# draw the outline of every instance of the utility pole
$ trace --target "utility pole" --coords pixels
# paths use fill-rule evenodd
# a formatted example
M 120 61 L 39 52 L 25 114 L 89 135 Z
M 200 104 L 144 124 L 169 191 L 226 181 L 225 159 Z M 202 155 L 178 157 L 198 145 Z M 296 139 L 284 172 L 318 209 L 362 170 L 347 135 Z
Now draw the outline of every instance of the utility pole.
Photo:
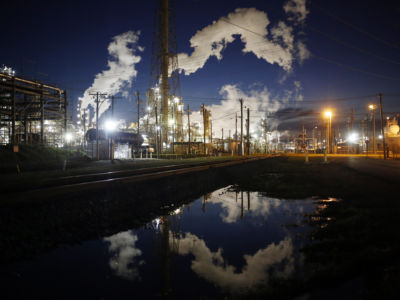
M 99 116 L 98 115 L 100 103 L 99 97 L 102 96 L 106 95 L 107 94 L 102 94 L 98 92 L 94 93 L 90 93 L 89 95 L 96 96 L 95 103 L 96 101 L 96 159 L 99 160 L 100 160 L 99 147 L 99 131 L 98 120 Z
M 158 108 L 156 103 L 155 108 L 155 112 L 156 126 L 155 130 L 156 134 L 156 148 L 157 158 L 159 158 L 159 149 L 160 147 L 159 142 L 159 138 L 158 131 L 159 133 L 158 117 Z
M 237 120 L 237 112 L 235 115 L 235 150 L 237 155 L 238 153 L 238 147 L 237 143 L 238 139 Z
M 241 129 L 240 146 L 240 154 L 242 157 L 244 153 L 243 140 L 243 99 L 239 99 L 241 107 Z
M 263 120 L 264 134 L 264 154 L 266 154 L 267 150 L 266 152 L 267 148 L 267 130 L 266 123 L 266 119 Z
M 247 155 L 250 155 L 250 110 L 251 109 L 247 108 Z
M 373 120 L 373 152 L 375 155 L 376 151 L 376 128 L 375 115 L 375 111 L 376 107 L 374 106 L 373 110 L 372 108 Z
M 203 120 L 203 144 L 204 154 L 206 154 L 206 125 L 205 127 L 206 123 L 206 112 L 204 104 L 202 104 Z
M 113 164 L 114 161 L 114 147 L 113 132 L 111 132 L 111 136 L 110 155 L 110 159 Z M 111 98 L 111 108 L 112 118 L 112 122 L 115 122 L 114 117 L 114 95 L 112 95 Z
M 384 133 L 384 129 L 383 112 L 382 95 L 383 94 L 379 93 L 380 107 L 380 111 L 381 125 L 381 129 L 382 141 L 383 147 L 384 159 L 386 159 L 387 158 L 386 151 L 385 137 Z
M 229 128 L 228 142 L 228 151 L 231 152 L 231 131 Z
M 188 153 L 191 154 L 191 135 L 190 118 L 190 112 L 189 105 L 188 103 L 187 109 L 188 125 Z
M 221 149 L 223 152 L 224 148 L 224 130 L 222 127 L 221 131 L 222 129 L 221 142 Z
M 210 142 L 212 145 L 213 137 L 212 124 L 212 120 L 210 120 Z
M 140 143 L 140 95 L 139 91 L 136 91 L 137 101 L 137 150 L 139 153 Z
M 353 130 L 354 116 L 354 108 L 351 109 L 350 120 L 350 134 Z

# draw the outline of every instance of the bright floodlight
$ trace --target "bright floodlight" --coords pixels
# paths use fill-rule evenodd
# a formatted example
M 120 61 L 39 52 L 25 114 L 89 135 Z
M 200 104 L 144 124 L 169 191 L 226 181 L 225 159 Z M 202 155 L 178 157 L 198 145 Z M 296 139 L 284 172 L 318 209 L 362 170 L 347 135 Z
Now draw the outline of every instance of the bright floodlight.
M 179 98 L 177 97 L 175 97 L 174 100 L 175 103 L 178 103 L 179 102 Z
M 107 131 L 114 131 L 117 127 L 117 123 L 115 121 L 111 120 L 107 120 L 105 124 L 105 127 Z
M 73 137 L 72 133 L 68 132 L 65 134 L 65 138 L 66 142 L 70 142 L 71 141 Z
M 371 104 L 367 107 L 370 107 L 368 108 L 372 110 L 375 109 L 375 105 Z
M 351 143 L 357 143 L 359 139 L 359 137 L 357 133 L 350 133 L 348 137 L 348 141 Z
M 326 110 L 328 111 L 325 111 L 324 115 L 326 116 L 324 117 L 331 118 L 332 116 L 332 112 L 330 110 Z

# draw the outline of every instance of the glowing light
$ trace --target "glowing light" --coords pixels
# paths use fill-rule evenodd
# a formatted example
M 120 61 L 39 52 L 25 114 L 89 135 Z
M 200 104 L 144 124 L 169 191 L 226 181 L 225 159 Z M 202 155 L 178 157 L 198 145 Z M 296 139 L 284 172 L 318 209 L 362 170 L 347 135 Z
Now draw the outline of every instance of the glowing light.
M 373 110 L 377 107 L 375 105 L 371 104 L 367 107 L 371 110 Z
M 72 141 L 73 137 L 72 133 L 68 132 L 66 133 L 65 134 L 65 138 L 66 142 L 68 142 Z
M 115 130 L 117 127 L 117 122 L 116 122 L 112 120 L 107 120 L 105 123 L 105 127 L 107 131 L 111 131 L 110 132 Z
M 177 97 L 175 97 L 174 100 L 175 103 L 178 103 L 179 102 L 179 98 Z
M 169 121 L 169 125 L 173 125 L 174 123 L 174 119 L 170 119 Z
M 358 133 L 350 133 L 348 137 L 348 141 L 351 143 L 357 143 L 359 139 L 359 137 Z
M 324 112 L 324 114 L 326 118 L 331 118 L 332 116 L 332 112 L 329 110 L 328 110 Z
M 147 111 L 150 111 L 151 109 L 151 107 L 149 106 L 147 106 Z
M 156 91 L 158 94 L 159 90 L 159 87 L 156 87 L 155 89 L 155 93 Z
M 381 139 L 383 138 L 382 135 L 379 135 L 378 138 Z
M 160 126 L 156 126 L 156 129 L 157 131 L 160 130 Z

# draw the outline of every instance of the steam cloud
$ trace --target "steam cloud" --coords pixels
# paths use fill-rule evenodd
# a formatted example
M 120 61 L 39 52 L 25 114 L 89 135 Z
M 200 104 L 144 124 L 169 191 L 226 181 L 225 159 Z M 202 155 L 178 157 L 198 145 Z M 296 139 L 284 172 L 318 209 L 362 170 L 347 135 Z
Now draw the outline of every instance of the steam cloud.
M 243 53 L 253 53 L 257 58 L 262 59 L 271 64 L 275 63 L 287 71 L 291 71 L 293 63 L 298 56 L 300 63 L 309 56 L 308 51 L 304 44 L 300 41 L 296 43 L 296 47 L 294 47 L 294 28 L 281 21 L 268 32 L 268 28 L 270 22 L 266 13 L 255 8 L 238 8 L 233 12 L 198 31 L 190 40 L 190 44 L 193 49 L 192 54 L 180 53 L 178 56 L 179 68 L 184 71 L 185 75 L 189 75 L 204 67 L 205 63 L 211 56 L 215 56 L 218 60 L 222 60 L 222 51 L 239 36 L 244 45 Z M 306 7 L 306 0 L 290 0 L 284 4 L 283 8 L 287 15 L 287 20 L 295 25 L 305 22 L 306 17 L 309 12 Z
M 307 18 L 306 17 L 309 12 L 306 7 L 306 0 L 290 0 L 283 6 L 284 10 L 288 15 L 288 19 L 297 23 L 303 22 Z
M 268 115 L 275 113 L 281 108 L 282 104 L 287 103 L 290 97 L 297 95 L 300 89 L 299 87 L 300 83 L 296 81 L 295 91 L 286 91 L 284 95 L 272 95 L 270 91 L 263 84 L 256 87 L 251 87 L 247 92 L 240 89 L 238 85 L 225 85 L 220 89 L 220 93 L 225 100 L 222 100 L 220 104 L 213 104 L 205 107 L 211 111 L 213 131 L 213 137 L 221 137 L 222 133 L 222 128 L 224 128 L 224 137 L 228 136 L 230 129 L 232 137 L 235 132 L 235 115 L 237 112 L 238 118 L 238 133 L 240 136 L 240 104 L 239 99 L 244 99 L 244 125 L 247 118 L 247 108 L 250 108 L 250 132 L 254 137 L 254 134 L 261 134 L 263 127 L 263 119 L 267 118 L 267 128 L 272 129 L 276 128 L 278 121 L 275 119 L 268 119 Z M 191 124 L 197 124 L 197 127 L 202 128 L 203 118 L 200 111 L 191 113 Z
M 108 45 L 108 51 L 110 58 L 107 64 L 109 68 L 96 75 L 92 85 L 85 91 L 83 97 L 78 98 L 82 101 L 82 109 L 86 109 L 90 106 L 95 107 L 95 102 L 94 97 L 89 94 L 95 92 L 107 93 L 109 95 L 115 95 L 131 85 L 132 81 L 137 75 L 136 64 L 141 61 L 141 57 L 135 53 L 138 51 L 143 51 L 143 48 L 137 45 L 140 33 L 140 31 L 128 31 L 112 38 L 112 42 Z M 111 103 L 106 99 L 99 109 L 99 117 L 109 108 Z
M 283 44 L 275 40 L 267 37 L 268 32 L 267 27 L 270 23 L 266 13 L 253 8 L 237 8 L 234 13 L 231 13 L 199 31 L 190 39 L 191 46 L 194 50 L 191 55 L 184 53 L 178 54 L 179 67 L 188 75 L 193 73 L 204 66 L 210 56 L 215 56 L 218 60 L 222 59 L 222 51 L 227 45 L 235 40 L 235 35 L 239 35 L 245 46 L 242 51 L 245 53 L 251 52 L 255 54 L 259 59 L 263 59 L 269 63 L 273 64 L 277 64 L 286 70 L 290 70 L 293 58 L 291 52 L 290 45 L 285 43 L 292 40 L 291 30 L 286 30 L 282 38 Z M 274 36 L 275 39 L 284 32 L 276 30 Z
M 191 54 L 182 53 L 178 54 L 179 67 L 185 75 L 189 75 L 202 68 L 210 57 L 215 56 L 219 61 L 223 58 L 222 51 L 239 36 L 244 45 L 243 52 L 247 53 L 251 52 L 259 58 L 271 64 L 276 64 L 287 71 L 280 83 L 282 83 L 293 70 L 293 64 L 296 60 L 300 65 L 311 56 L 304 42 L 296 37 L 296 27 L 304 22 L 309 12 L 306 7 L 306 0 L 288 0 L 283 7 L 288 23 L 280 21 L 274 26 L 270 26 L 270 22 L 266 13 L 255 8 L 240 8 L 200 30 L 190 39 L 190 44 L 193 49 Z M 289 98 L 294 97 L 298 100 L 302 100 L 301 83 L 295 80 L 293 90 L 288 90 L 279 96 L 273 96 L 266 86 L 251 87 L 246 91 L 240 89 L 238 85 L 230 84 L 224 85 L 220 90 L 220 94 L 227 99 L 218 104 L 214 104 L 206 107 L 212 114 L 214 136 L 219 137 L 223 127 L 226 137 L 230 129 L 232 137 L 235 129 L 235 114 L 240 109 L 239 98 L 245 99 L 245 107 L 250 109 L 250 130 L 253 134 L 261 132 L 262 120 L 268 115 L 274 113 L 287 103 Z M 202 115 L 198 112 L 193 112 L 191 118 L 202 129 Z M 276 128 L 278 121 L 270 118 L 267 122 L 267 128 L 271 130 Z
M 229 264 L 223 259 L 223 249 L 219 248 L 216 252 L 211 251 L 207 246 L 204 240 L 191 233 L 186 233 L 184 237 L 179 240 L 179 245 L 178 254 L 183 255 L 193 254 L 194 258 L 191 267 L 195 273 L 216 285 L 231 290 L 240 290 L 253 287 L 260 283 L 267 282 L 270 276 L 277 276 L 286 278 L 293 273 L 295 266 L 294 249 L 292 239 L 288 237 L 277 244 L 273 243 L 251 255 L 244 255 L 245 264 L 239 273 L 234 266 Z

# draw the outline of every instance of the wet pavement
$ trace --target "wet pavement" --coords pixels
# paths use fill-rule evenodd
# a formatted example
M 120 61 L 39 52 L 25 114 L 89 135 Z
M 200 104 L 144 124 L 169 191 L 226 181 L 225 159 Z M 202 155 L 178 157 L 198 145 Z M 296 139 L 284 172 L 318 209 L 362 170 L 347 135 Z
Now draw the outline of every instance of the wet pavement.
M 193 299 L 221 296 L 239 295 L 267 286 L 271 280 L 288 279 L 294 276 L 301 276 L 303 270 L 303 258 L 299 249 L 311 240 L 308 236 L 311 228 L 305 225 L 304 215 L 315 211 L 317 204 L 314 199 L 289 200 L 270 198 L 255 192 L 236 192 L 229 186 L 205 195 L 190 203 L 179 207 L 171 205 L 163 207 L 165 214 L 156 217 L 136 230 L 125 230 L 112 235 L 70 246 L 64 245 L 33 259 L 0 267 L 0 278 L 6 298 L 38 297 L 102 299 L 149 298 Z

